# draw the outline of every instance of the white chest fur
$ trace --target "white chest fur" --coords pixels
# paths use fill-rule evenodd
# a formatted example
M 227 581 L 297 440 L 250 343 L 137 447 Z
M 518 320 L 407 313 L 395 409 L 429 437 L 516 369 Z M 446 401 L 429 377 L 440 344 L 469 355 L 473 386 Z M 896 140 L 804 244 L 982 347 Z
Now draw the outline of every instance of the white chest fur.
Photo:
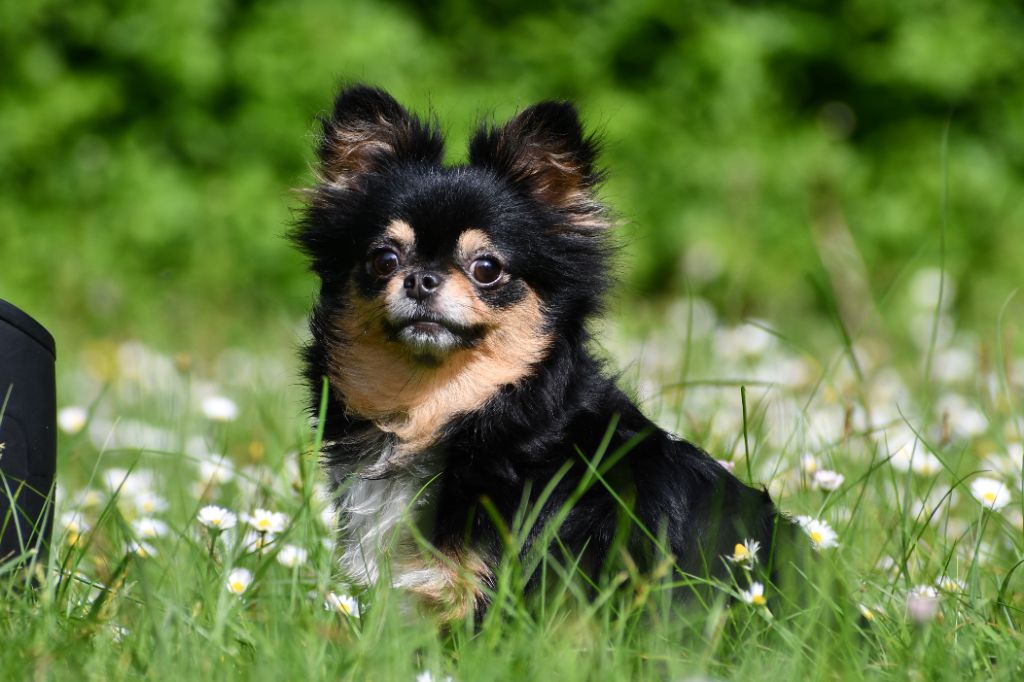
M 439 483 L 435 478 L 441 466 L 430 464 L 438 460 L 430 453 L 422 453 L 414 464 L 389 467 L 394 448 L 377 439 L 367 439 L 382 447 L 372 465 L 338 480 L 338 504 L 340 564 L 347 577 L 355 583 L 363 586 L 378 582 L 383 575 L 398 587 L 414 587 L 429 576 L 424 575 L 424 544 L 431 540 L 436 512 L 436 500 Z

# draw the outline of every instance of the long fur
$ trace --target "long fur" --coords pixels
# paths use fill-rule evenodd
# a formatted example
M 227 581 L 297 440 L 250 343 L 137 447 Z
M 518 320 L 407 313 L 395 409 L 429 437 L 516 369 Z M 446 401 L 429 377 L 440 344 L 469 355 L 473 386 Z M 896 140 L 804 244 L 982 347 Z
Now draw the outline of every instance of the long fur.
M 722 557 L 744 538 L 758 539 L 769 562 L 781 518 L 765 491 L 746 486 L 696 446 L 661 430 L 622 392 L 589 348 L 588 324 L 600 311 L 612 277 L 608 212 L 595 194 L 604 174 L 595 166 L 599 150 L 595 138 L 585 134 L 572 104 L 548 101 L 529 108 L 502 126 L 482 126 L 471 141 L 468 165 L 443 166 L 443 143 L 436 125 L 412 115 L 382 90 L 357 85 L 340 92 L 318 145 L 321 179 L 292 238 L 309 257 L 322 286 L 310 319 L 311 342 L 304 353 L 313 409 L 317 409 L 324 376 L 331 384 L 325 427 L 324 466 L 339 495 L 342 566 L 352 579 L 368 585 L 387 574 L 393 583 L 413 590 L 451 617 L 487 608 L 487 585 L 504 551 L 503 536 L 481 505 L 486 499 L 510 526 L 523 503 L 535 503 L 541 490 L 567 467 L 541 511 L 536 528 L 543 527 L 577 490 L 611 425 L 607 453 L 629 448 L 576 502 L 557 528 L 560 551 L 595 577 L 618 558 L 617 545 L 640 567 L 657 562 L 657 544 L 634 523 L 623 523 L 622 499 L 651 534 L 663 538 L 679 569 L 700 576 L 722 572 Z M 475 289 L 451 269 L 449 290 L 470 297 L 481 321 L 454 359 L 428 363 L 394 340 L 376 336 L 377 317 L 388 314 L 387 297 L 401 296 L 400 284 L 374 275 L 368 261 L 396 219 L 413 227 L 415 262 L 439 267 L 453 259 L 459 236 L 469 229 L 481 231 L 503 255 L 510 280 L 500 287 Z M 387 385 L 419 387 L 415 405 L 395 405 L 394 416 L 360 407 Z M 429 406 L 430 428 L 409 436 L 401 427 L 422 404 Z M 436 550 L 424 557 L 413 545 L 416 534 L 426 538 Z M 531 553 L 538 534 L 531 533 L 522 552 Z M 530 349 L 526 357 L 512 358 L 520 348 Z M 348 370 L 361 366 L 358 382 Z

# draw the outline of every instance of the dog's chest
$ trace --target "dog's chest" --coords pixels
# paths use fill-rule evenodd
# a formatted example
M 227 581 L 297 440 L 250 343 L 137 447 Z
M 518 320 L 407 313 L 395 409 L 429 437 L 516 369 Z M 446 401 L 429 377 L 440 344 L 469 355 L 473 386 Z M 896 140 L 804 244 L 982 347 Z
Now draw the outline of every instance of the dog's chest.
M 339 543 L 341 569 L 356 584 L 367 585 L 377 582 L 383 576 L 388 577 L 391 583 L 400 586 L 419 579 L 411 573 L 419 572 L 423 545 L 432 541 L 436 512 L 439 482 L 434 479 L 441 467 L 433 463 L 438 459 L 425 452 L 419 462 L 398 467 L 387 467 L 388 459 L 393 455 L 393 446 L 384 445 L 374 464 L 351 474 L 338 481 Z

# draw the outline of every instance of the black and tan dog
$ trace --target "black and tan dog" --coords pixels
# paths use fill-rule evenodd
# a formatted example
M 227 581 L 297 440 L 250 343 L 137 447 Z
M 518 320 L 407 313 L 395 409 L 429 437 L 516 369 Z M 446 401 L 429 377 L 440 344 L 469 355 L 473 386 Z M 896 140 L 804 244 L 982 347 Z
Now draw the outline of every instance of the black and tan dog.
M 597 144 L 583 132 L 575 108 L 567 102 L 545 102 L 527 108 L 501 127 L 482 127 L 471 140 L 468 164 L 443 165 L 443 140 L 435 124 L 412 115 L 382 90 L 359 86 L 342 90 L 323 126 L 319 149 L 319 181 L 293 238 L 310 258 L 322 285 L 311 318 L 312 341 L 305 353 L 315 412 L 324 376 L 329 383 L 324 454 L 325 467 L 338 495 L 342 565 L 350 580 L 366 585 L 382 578 L 416 593 L 451 618 L 485 608 L 493 573 L 505 549 L 500 525 L 512 526 L 516 511 L 538 501 L 545 486 L 553 488 L 520 552 L 530 553 L 542 527 L 571 499 L 575 502 L 557 525 L 557 547 L 562 558 L 595 575 L 622 553 L 611 549 L 618 542 L 640 566 L 655 560 L 658 551 L 671 552 L 680 570 L 702 576 L 722 569 L 721 557 L 745 537 L 759 541 L 765 560 L 771 552 L 778 513 L 765 492 L 744 485 L 700 449 L 656 427 L 616 385 L 588 348 L 588 323 L 599 312 L 612 275 L 608 214 L 594 192 L 602 177 L 595 165 Z M 587 463 L 598 451 L 623 455 L 598 478 Z M 624 503 L 639 523 L 622 524 Z

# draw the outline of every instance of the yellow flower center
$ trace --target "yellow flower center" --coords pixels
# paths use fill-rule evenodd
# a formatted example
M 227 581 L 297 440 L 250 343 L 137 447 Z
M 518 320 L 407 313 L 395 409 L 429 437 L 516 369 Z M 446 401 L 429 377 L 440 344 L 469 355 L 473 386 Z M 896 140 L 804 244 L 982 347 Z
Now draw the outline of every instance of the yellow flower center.
M 257 526 L 259 530 L 267 530 L 270 525 L 269 519 L 259 519 L 257 522 Z
M 753 595 L 751 599 L 752 604 L 762 606 L 766 604 L 766 599 L 762 593 L 757 595 Z
M 734 556 L 733 554 L 735 560 L 740 560 L 748 557 L 750 553 L 744 545 L 740 544 L 736 544 L 734 548 Z
M 815 530 L 810 533 L 810 538 L 814 544 L 821 544 L 824 539 L 823 534 L 819 531 Z
M 988 491 L 983 494 L 983 499 L 987 502 L 991 504 L 996 501 L 996 495 L 993 491 Z
M 874 613 L 869 609 L 866 608 L 862 610 L 862 614 L 867 621 L 874 621 L 875 617 Z
M 347 602 L 339 601 L 338 604 L 338 610 L 347 615 L 351 615 L 351 608 Z
M 221 519 L 219 518 L 213 518 L 209 520 L 210 525 L 215 526 L 219 526 L 221 523 Z
M 230 586 L 231 591 L 237 594 L 239 594 L 245 591 L 246 586 L 243 582 L 239 580 L 234 580 L 236 581 L 231 581 Z

